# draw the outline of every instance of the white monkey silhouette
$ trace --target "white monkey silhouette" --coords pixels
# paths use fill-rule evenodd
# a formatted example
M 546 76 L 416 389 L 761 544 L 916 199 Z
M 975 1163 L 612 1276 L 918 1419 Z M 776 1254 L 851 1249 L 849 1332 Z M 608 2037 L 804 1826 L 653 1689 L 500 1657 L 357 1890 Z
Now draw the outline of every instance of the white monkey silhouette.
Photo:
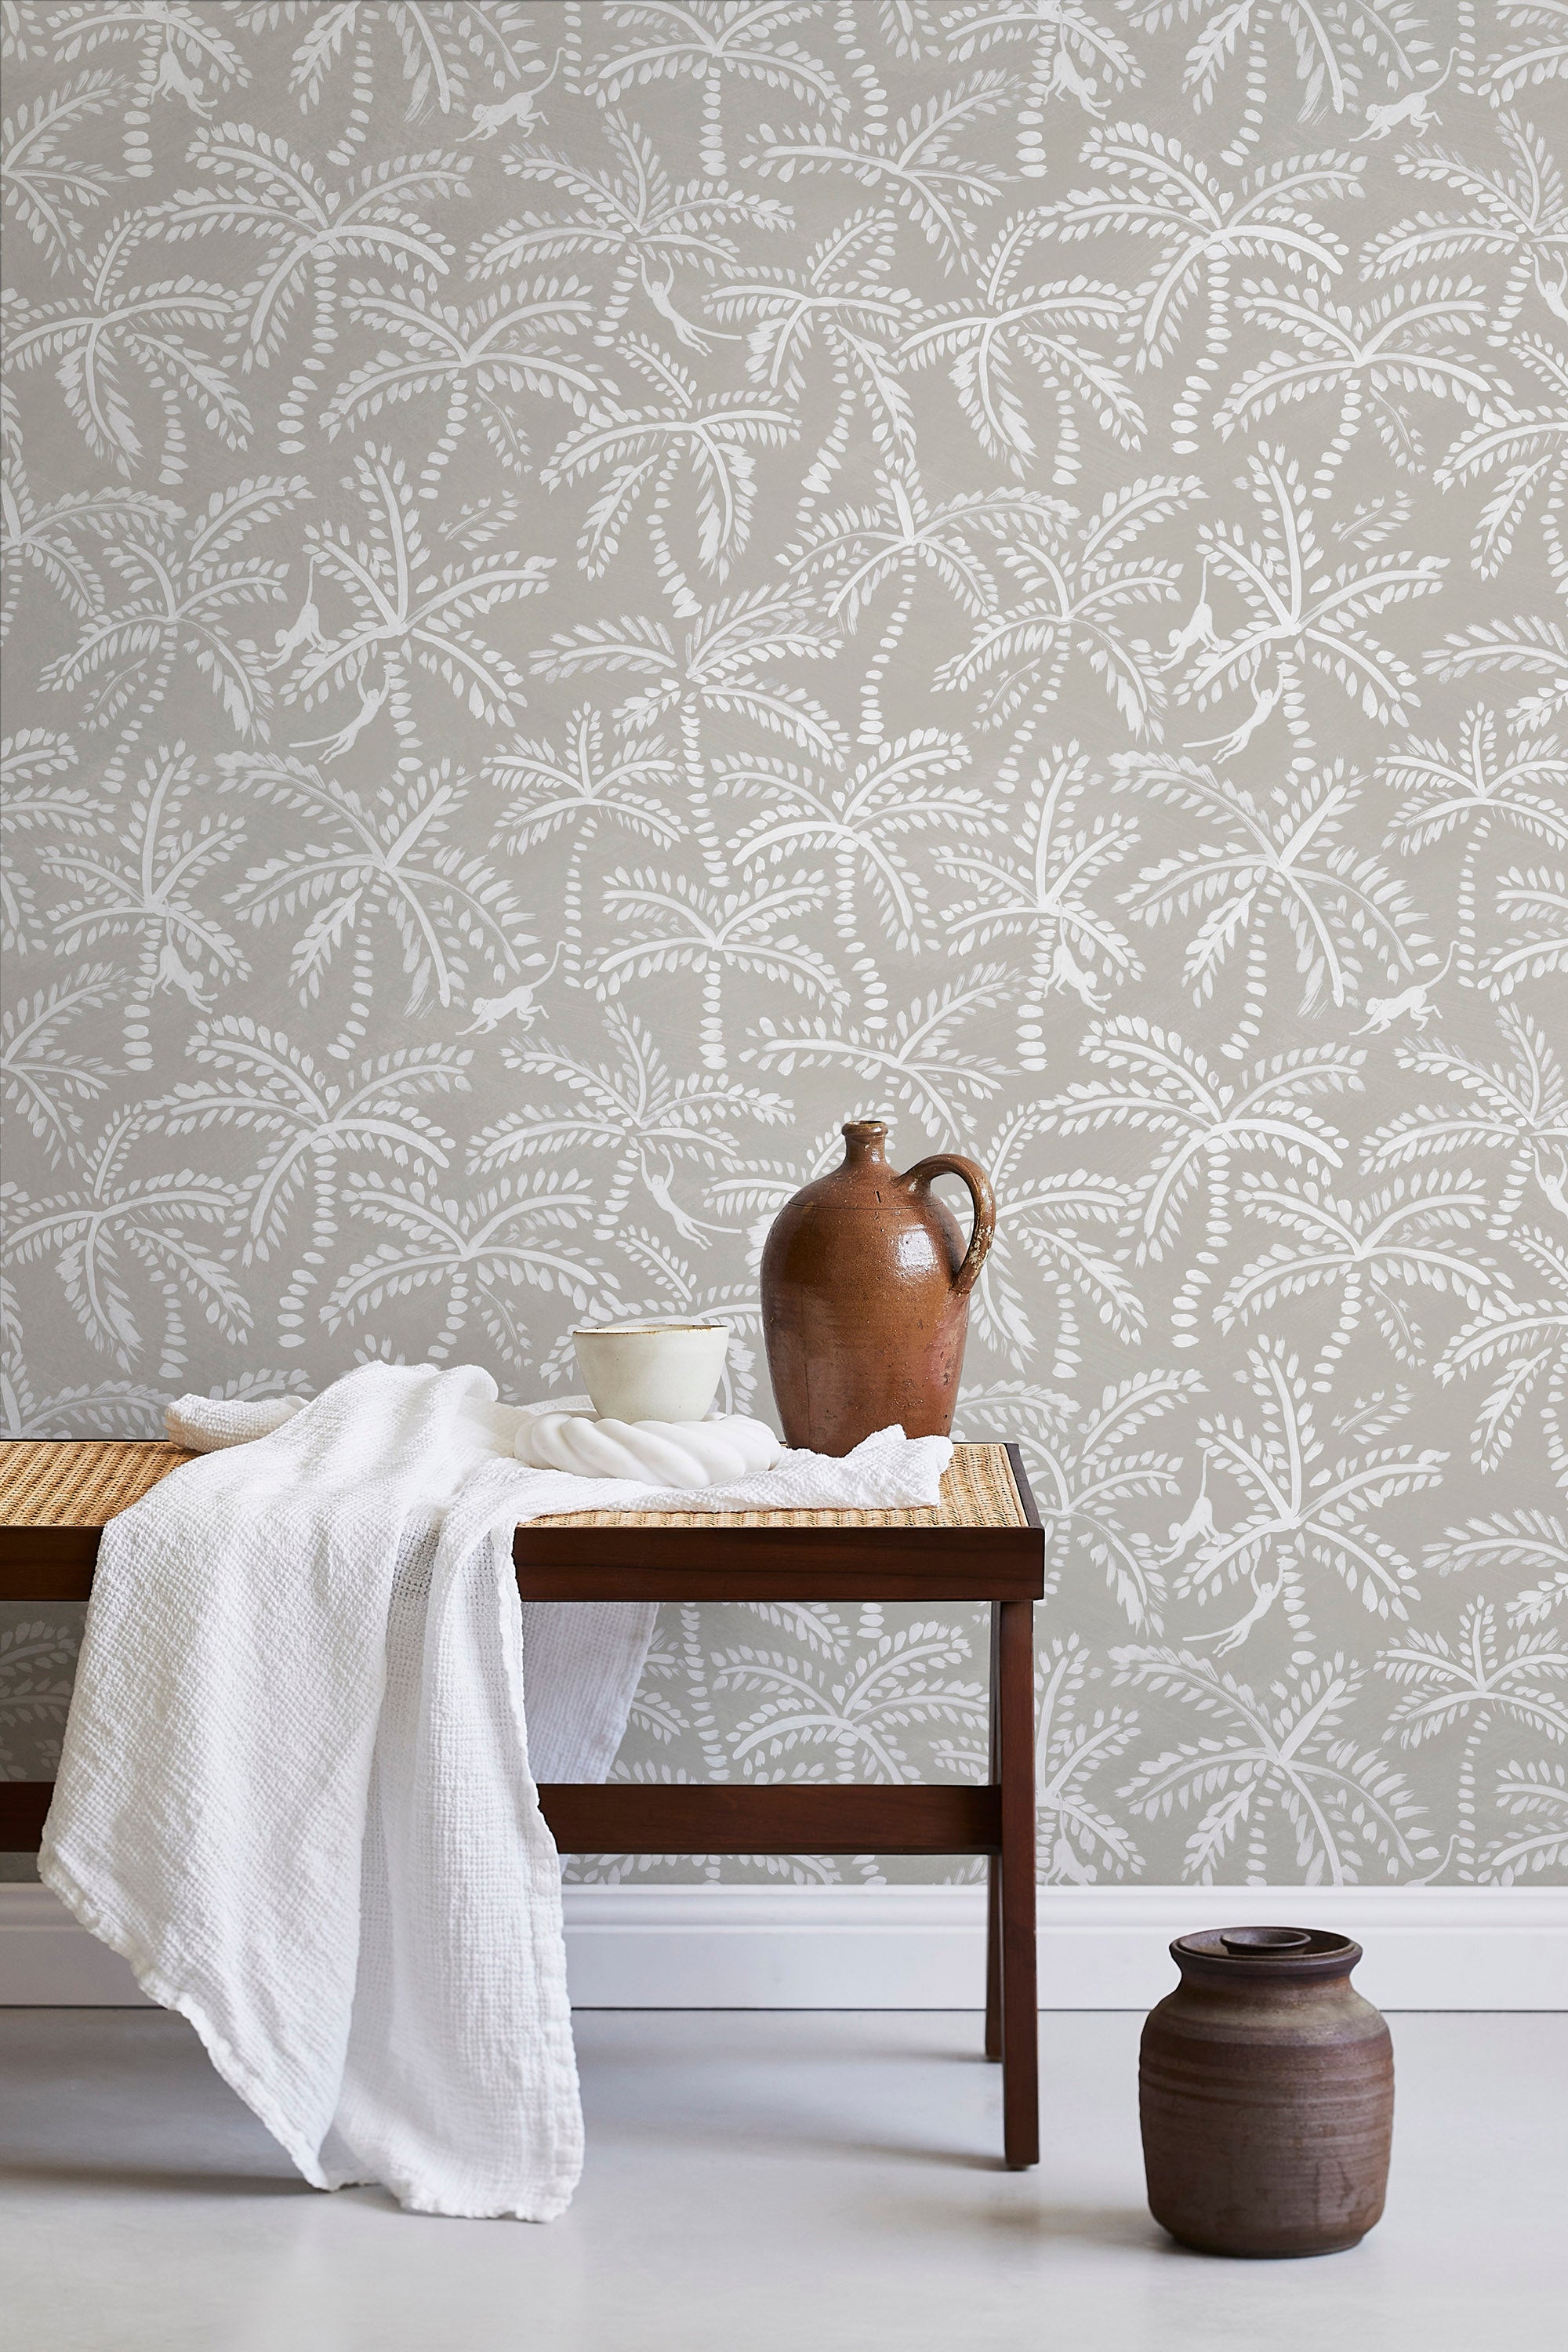
M 1274 687 L 1262 693 L 1255 692 L 1254 709 L 1226 738 L 1201 739 L 1189 748 L 1216 748 L 1218 760 L 1222 761 L 1231 759 L 1243 749 L 1278 707 L 1282 696 L 1282 686 L 1277 682 Z
M 1396 996 L 1369 999 L 1366 1003 L 1367 1020 L 1352 1035 L 1386 1033 L 1397 1018 L 1408 1015 L 1418 1029 L 1424 1029 L 1436 1012 L 1427 1001 L 1428 992 L 1445 978 L 1450 967 L 1455 950 L 1452 945 L 1441 969 L 1424 982 L 1415 982 Z
M 211 116 L 211 106 L 204 102 L 200 84 L 190 77 L 184 67 L 170 38 L 160 54 L 154 95 L 181 98 L 190 110 L 205 119 Z
M 520 983 L 505 995 L 474 1000 L 470 1008 L 476 1017 L 462 1034 L 492 1033 L 508 1016 L 516 1016 L 525 1028 L 531 1026 L 541 1009 L 536 1003 L 537 992 L 553 974 L 562 951 L 559 943 L 547 969 L 534 981 Z M 525 960 L 531 963 L 541 961 L 539 957 Z
M 472 110 L 473 128 L 465 137 L 466 141 L 488 139 L 508 126 L 525 134 L 536 125 L 538 99 L 554 79 L 565 51 L 558 47 L 552 66 L 542 80 L 518 89 L 498 102 L 477 104 Z
M 1436 126 L 1441 120 L 1430 107 L 1431 95 L 1447 82 L 1458 53 L 1457 47 L 1450 49 L 1448 60 L 1437 80 L 1409 91 L 1397 100 L 1367 105 L 1363 132 L 1353 135 L 1352 144 L 1373 139 L 1381 141 L 1405 126 L 1419 133 Z
M 162 942 L 157 969 L 155 985 L 161 988 L 172 988 L 182 993 L 195 1009 L 205 1012 L 211 1000 L 202 993 L 200 976 L 183 962 L 174 938 L 166 934 Z
M 340 757 L 348 750 L 380 710 L 387 699 L 388 688 L 384 680 L 381 686 L 367 694 L 362 687 L 360 709 L 336 734 L 320 739 L 307 739 L 295 748 L 323 748 L 323 758 L 329 761 Z
M 1094 989 L 1094 974 L 1078 963 L 1064 932 L 1058 936 L 1054 951 L 1049 975 L 1049 986 L 1070 991 L 1079 997 L 1089 1010 L 1098 1013 L 1103 1010 L 1107 1000 L 1096 994 Z
M 1059 43 L 1052 58 L 1050 86 L 1054 92 L 1077 100 L 1082 109 L 1096 119 L 1102 119 L 1107 110 L 1106 104 L 1097 101 L 1093 84 L 1084 77 L 1074 62 L 1065 44 Z
M 307 595 L 295 620 L 286 631 L 279 631 L 275 634 L 276 656 L 268 667 L 271 669 L 279 668 L 306 644 L 320 648 L 325 643 L 321 631 L 321 615 L 314 599 L 314 575 L 316 558 L 312 553 L 308 571 Z
M 1168 638 L 1170 653 L 1164 667 L 1172 667 L 1184 659 L 1198 645 L 1213 646 L 1215 642 L 1213 611 L 1207 597 L 1209 559 L 1205 555 L 1202 567 L 1199 599 L 1187 623 L 1179 630 L 1171 630 Z
M 1194 1542 L 1205 1541 L 1217 1533 L 1212 1505 L 1206 1492 L 1208 1457 L 1205 1454 L 1199 1493 L 1192 1509 L 1184 1520 L 1172 1523 L 1168 1531 L 1168 1548 L 1162 1556 L 1166 1562 L 1182 1559 Z

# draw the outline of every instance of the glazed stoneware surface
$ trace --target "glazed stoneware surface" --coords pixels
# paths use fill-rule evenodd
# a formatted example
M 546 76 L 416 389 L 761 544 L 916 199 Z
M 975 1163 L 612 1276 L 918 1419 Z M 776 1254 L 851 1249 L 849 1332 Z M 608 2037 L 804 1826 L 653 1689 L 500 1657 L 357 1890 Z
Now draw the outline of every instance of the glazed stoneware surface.
M 957 1399 L 967 1328 L 969 1294 L 991 1243 L 995 1215 L 990 1182 L 973 1160 L 935 1154 L 900 1175 L 886 1159 L 887 1126 L 864 1119 L 845 1125 L 846 1157 L 839 1169 L 798 1192 L 779 1213 L 768 1235 L 762 1265 L 763 1323 L 770 1372 L 786 1444 L 840 1456 L 875 1430 L 898 1423 L 910 1437 L 949 1433 Z M 958 1177 L 969 1189 L 974 1221 L 967 1246 L 955 1219 L 930 1188 L 943 1173 Z
M 1392 2043 L 1383 2017 L 1349 1982 L 1362 1948 L 1343 1936 L 1300 1928 L 1241 1928 L 1188 1936 L 1170 1946 L 1182 1982 L 1148 2017 L 1140 2051 L 1140 2105 L 1150 2210 L 1170 2234 L 1202 2252 L 1236 2256 L 1287 2257 L 1339 2252 L 1358 2242 L 1383 2214 L 1392 2139 L 1394 2084 Z

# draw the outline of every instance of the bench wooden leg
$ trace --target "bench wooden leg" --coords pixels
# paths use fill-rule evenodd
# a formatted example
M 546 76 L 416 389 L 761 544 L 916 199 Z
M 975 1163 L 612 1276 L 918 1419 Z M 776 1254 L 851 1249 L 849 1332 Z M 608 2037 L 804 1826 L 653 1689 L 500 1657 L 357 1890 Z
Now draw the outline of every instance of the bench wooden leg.
M 996 1780 L 1000 1788 L 1001 1850 L 995 1861 L 1000 1962 L 1000 2036 L 1004 2082 L 1004 2157 L 1008 2168 L 1026 2168 L 1038 2162 L 1038 2049 L 1036 1923 L 1036 1826 L 1033 1607 L 1027 1601 L 993 1603 L 993 1716 Z
M 987 1864 L 987 1916 L 985 1979 L 984 2052 L 986 2060 L 995 2062 L 1002 2058 L 1001 2002 L 1000 1858 L 993 1853 Z

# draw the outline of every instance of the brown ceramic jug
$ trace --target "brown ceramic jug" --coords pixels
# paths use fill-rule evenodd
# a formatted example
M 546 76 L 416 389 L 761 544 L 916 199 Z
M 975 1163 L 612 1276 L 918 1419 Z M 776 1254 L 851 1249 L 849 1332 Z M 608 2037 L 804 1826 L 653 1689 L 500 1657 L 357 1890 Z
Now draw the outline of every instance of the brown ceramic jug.
M 1253 1927 L 1186 1935 L 1170 1946 L 1183 1981 L 1149 2014 L 1140 2058 L 1140 2105 L 1149 2203 L 1153 2218 L 1176 2239 L 1205 2252 L 1249 2257 L 1300 2256 L 1337 2252 L 1357 2244 L 1383 2212 L 1392 2137 L 1394 2084 L 1391 2036 L 1380 2013 L 1350 1986 L 1362 1948 L 1342 1935 L 1297 1928 Z
M 770 1370 L 785 1444 L 840 1457 L 875 1430 L 899 1423 L 909 1435 L 946 1434 L 951 1429 L 963 1357 L 970 1291 L 993 1237 L 995 1204 L 984 1171 L 967 1158 L 938 1153 L 900 1175 L 885 1158 L 886 1124 L 868 1119 L 845 1125 L 846 1157 L 838 1170 L 799 1191 L 779 1213 L 768 1234 L 761 1266 L 763 1328 Z M 969 1189 L 974 1218 L 967 1248 L 956 1220 L 931 1191 L 933 1178 L 956 1175 Z

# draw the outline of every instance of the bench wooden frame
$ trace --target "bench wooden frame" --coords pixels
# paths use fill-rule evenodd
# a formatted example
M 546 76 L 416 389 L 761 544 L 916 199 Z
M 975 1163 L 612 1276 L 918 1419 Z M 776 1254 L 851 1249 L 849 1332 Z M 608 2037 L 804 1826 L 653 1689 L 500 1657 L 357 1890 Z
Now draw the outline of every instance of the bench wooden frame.
M 562 1853 L 984 1854 L 989 1864 L 984 2050 L 1003 2064 L 1005 2164 L 1015 2169 L 1038 2162 L 1035 1732 L 1033 1603 L 1044 1594 L 1044 1535 L 1016 1446 L 1005 1448 L 1024 1523 L 975 1526 L 857 1524 L 837 1514 L 826 1525 L 660 1525 L 656 1519 L 605 1527 L 548 1521 L 520 1528 L 513 1546 L 521 1596 L 527 1601 L 865 1601 L 988 1602 L 991 1612 L 991 1780 L 984 1785 L 554 1783 L 540 1787 L 542 1810 Z M 89 1595 L 100 1525 L 0 1525 L 0 1601 L 79 1601 Z M 37 1850 L 54 1784 L 0 1781 L 0 1851 Z

